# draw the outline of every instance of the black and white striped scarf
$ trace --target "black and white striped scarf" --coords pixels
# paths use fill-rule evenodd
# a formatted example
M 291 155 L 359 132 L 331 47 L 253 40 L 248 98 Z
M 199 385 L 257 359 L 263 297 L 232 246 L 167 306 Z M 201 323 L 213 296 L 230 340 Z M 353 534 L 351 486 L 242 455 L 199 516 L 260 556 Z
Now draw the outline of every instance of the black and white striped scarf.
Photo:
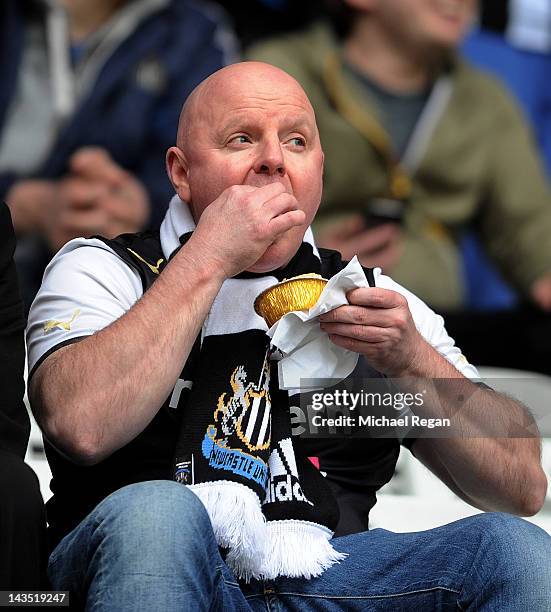
M 316 576 L 345 556 L 333 549 L 330 540 L 338 520 L 338 507 L 331 490 L 318 470 L 294 445 L 290 428 L 289 393 L 278 388 L 276 364 L 272 357 L 266 323 L 254 312 L 254 300 L 260 292 L 283 279 L 306 273 L 322 273 L 322 264 L 309 229 L 297 253 L 285 268 L 264 275 L 245 273 L 224 282 L 203 325 L 199 352 L 195 362 L 194 383 L 183 419 L 176 455 L 174 478 L 192 489 L 204 504 L 209 514 L 218 544 L 227 551 L 226 562 L 240 579 L 272 579 L 280 575 L 309 578 Z M 187 209 L 184 215 L 187 225 L 182 242 L 190 235 L 196 225 Z

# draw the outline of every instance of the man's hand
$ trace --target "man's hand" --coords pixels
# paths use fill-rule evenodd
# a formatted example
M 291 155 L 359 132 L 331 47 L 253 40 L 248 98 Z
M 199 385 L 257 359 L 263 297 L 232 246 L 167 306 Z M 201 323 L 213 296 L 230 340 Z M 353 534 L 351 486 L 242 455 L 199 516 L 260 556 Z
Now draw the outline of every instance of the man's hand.
M 58 186 L 56 182 L 45 180 L 24 180 L 13 185 L 6 196 L 6 202 L 10 210 L 16 234 L 24 234 L 30 232 L 43 232 L 48 225 L 48 220 L 57 203 L 58 197 Z
M 535 281 L 531 287 L 531 296 L 536 303 L 543 311 L 551 312 L 551 273 L 548 273 Z
M 366 356 L 370 364 L 382 372 L 390 376 L 403 376 L 414 371 L 416 362 L 423 358 L 423 351 L 430 348 L 415 326 L 406 298 L 401 294 L 391 290 L 380 288 L 361 288 L 350 291 L 347 295 L 349 305 L 342 306 L 320 316 L 320 327 L 329 334 L 330 339 L 334 344 Z
M 75 153 L 70 161 L 70 174 L 60 182 L 58 203 L 50 217 L 47 229 L 48 240 L 52 249 L 57 250 L 70 239 L 80 236 L 87 237 L 96 234 L 112 237 L 125 232 L 134 232 L 143 228 L 149 215 L 149 203 L 147 193 L 139 181 L 113 161 L 104 149 L 90 147 L 82 149 Z
M 305 223 L 305 213 L 299 209 L 297 199 L 287 192 L 283 184 L 276 182 L 260 187 L 237 185 L 229 187 L 211 204 L 203 211 L 192 239 L 196 247 L 213 259 L 215 268 L 220 268 L 226 279 L 247 269 L 257 262 L 268 248 L 288 231 Z
M 518 402 L 487 389 L 481 389 L 465 378 L 421 336 L 415 327 L 405 297 L 393 291 L 380 288 L 364 288 L 351 291 L 347 296 L 350 304 L 336 309 L 320 317 L 321 325 L 335 344 L 365 355 L 371 365 L 392 378 L 403 378 L 404 388 L 411 393 L 428 391 L 421 406 L 416 408 L 416 414 L 422 417 L 451 418 L 458 435 L 442 438 L 418 438 L 415 443 L 415 455 L 459 496 L 472 505 L 483 510 L 511 512 L 522 515 L 533 515 L 540 509 L 545 497 L 546 481 L 539 459 L 539 438 L 537 433 L 525 438 L 495 436 L 495 432 L 516 431 L 520 422 L 528 433 L 532 420 Z M 457 397 L 458 384 L 464 397 L 459 411 Z M 427 379 L 438 379 L 439 386 L 427 385 Z M 492 437 L 484 432 L 494 432 Z
M 225 279 L 254 264 L 272 243 L 289 229 L 305 223 L 305 216 L 294 197 L 286 192 L 284 186 L 274 183 L 264 187 L 236 186 L 228 188 L 203 213 L 192 237 L 171 260 L 151 288 L 127 312 L 105 328 L 79 342 L 59 349 L 39 366 L 32 379 L 29 394 L 38 421 L 50 440 L 61 451 L 78 462 L 91 465 L 100 461 L 135 438 L 149 423 L 173 388 L 211 306 Z M 172 357 L 167 363 L 166 354 Z
M 345 260 L 351 260 L 355 254 L 363 266 L 370 267 L 378 266 L 389 272 L 397 262 L 402 252 L 402 230 L 396 223 L 387 223 L 367 230 L 363 218 L 359 215 L 355 215 L 343 221 L 338 222 L 326 230 L 321 231 L 317 233 L 317 243 L 321 246 L 339 251 Z

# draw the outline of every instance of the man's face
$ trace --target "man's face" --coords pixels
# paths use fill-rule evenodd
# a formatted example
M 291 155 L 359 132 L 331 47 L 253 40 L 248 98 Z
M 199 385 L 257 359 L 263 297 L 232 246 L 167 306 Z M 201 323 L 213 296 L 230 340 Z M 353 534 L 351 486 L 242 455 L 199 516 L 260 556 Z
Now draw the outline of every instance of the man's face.
M 387 31 L 396 37 L 404 39 L 416 46 L 434 46 L 442 48 L 454 48 L 460 43 L 474 19 L 476 10 L 478 4 L 477 0 L 376 0 L 373 4 L 373 10 Z
M 227 188 L 234 185 L 263 186 L 273 182 L 280 182 L 297 200 L 306 217 L 305 225 L 292 228 L 275 241 L 250 270 L 257 272 L 265 272 L 286 264 L 296 252 L 320 203 L 322 188 L 323 157 L 313 111 L 303 91 L 293 79 L 278 69 L 259 64 L 242 64 L 225 78 L 209 83 L 198 99 L 197 110 L 192 113 L 183 137 L 182 147 L 187 161 L 187 178 L 189 185 L 189 203 L 196 223 L 204 210 Z

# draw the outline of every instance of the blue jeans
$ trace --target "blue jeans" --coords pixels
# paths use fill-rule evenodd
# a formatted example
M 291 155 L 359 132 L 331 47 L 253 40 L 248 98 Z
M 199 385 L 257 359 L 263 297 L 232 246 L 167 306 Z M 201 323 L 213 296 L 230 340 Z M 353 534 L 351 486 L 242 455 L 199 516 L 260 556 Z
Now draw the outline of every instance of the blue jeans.
M 61 541 L 51 555 L 48 569 L 53 588 L 71 591 L 71 599 L 87 610 L 111 612 L 138 611 L 180 612 L 210 610 L 229 611 L 346 610 L 406 611 L 453 610 L 534 612 L 551 611 L 551 539 L 543 530 L 524 520 L 501 513 L 482 514 L 427 531 L 414 533 L 394 533 L 381 529 L 334 539 L 334 548 L 349 553 L 348 558 L 312 580 L 282 578 L 271 582 L 239 583 L 225 564 L 219 552 L 207 513 L 198 498 L 186 487 L 170 481 L 150 481 L 127 486 L 106 498 L 70 533 Z

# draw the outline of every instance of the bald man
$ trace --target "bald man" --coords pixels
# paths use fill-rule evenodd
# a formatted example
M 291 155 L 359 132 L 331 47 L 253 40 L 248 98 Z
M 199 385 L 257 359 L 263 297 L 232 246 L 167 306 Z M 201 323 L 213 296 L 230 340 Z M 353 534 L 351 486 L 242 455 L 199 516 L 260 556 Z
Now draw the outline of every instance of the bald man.
M 29 318 L 28 337 L 31 404 L 45 435 L 55 494 L 47 508 L 54 547 L 48 570 L 54 588 L 69 590 L 74 603 L 93 610 L 171 610 L 326 609 L 408 609 L 545 610 L 550 599 L 551 541 L 542 530 L 514 516 L 537 513 L 543 502 L 547 483 L 539 461 L 539 438 L 414 440 L 414 453 L 466 501 L 489 512 L 429 532 L 405 534 L 366 530 L 376 490 L 392 476 L 399 447 L 398 440 L 304 440 L 290 435 L 290 395 L 277 388 L 277 369 L 271 368 L 265 322 L 253 312 L 254 299 L 262 290 L 287 277 L 314 272 L 329 278 L 345 266 L 338 253 L 316 249 L 309 228 L 321 199 L 323 157 L 312 107 L 298 83 L 281 70 L 258 62 L 236 64 L 213 74 L 196 89 L 183 108 L 176 145 L 167 152 L 167 170 L 176 192 L 159 234 L 124 235 L 116 239 L 77 239 L 67 244 L 50 264 Z M 347 293 L 348 304 L 320 317 L 320 325 L 334 344 L 360 353 L 364 370 L 374 377 L 455 379 L 477 403 L 467 401 L 461 417 L 466 428 L 482 429 L 488 416 L 498 411 L 504 427 L 527 420 L 523 407 L 469 381 L 479 377 L 448 336 L 441 320 L 425 304 L 377 270 L 365 270 L 370 287 Z M 450 407 L 441 399 L 431 416 L 443 416 Z M 323 477 L 306 458 L 318 457 Z

